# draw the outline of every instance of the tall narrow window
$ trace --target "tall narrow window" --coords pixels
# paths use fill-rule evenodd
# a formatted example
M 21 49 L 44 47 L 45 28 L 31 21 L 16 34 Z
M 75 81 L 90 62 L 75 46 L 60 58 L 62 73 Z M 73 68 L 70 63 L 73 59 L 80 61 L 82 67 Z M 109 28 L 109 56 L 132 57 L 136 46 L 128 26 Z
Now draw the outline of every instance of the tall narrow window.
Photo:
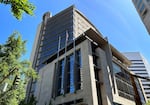
M 58 89 L 57 94 L 58 96 L 64 94 L 63 84 L 64 76 L 64 59 L 60 61 L 59 61 L 58 74 Z
M 57 72 L 55 78 L 56 76 L 56 86 L 55 84 L 56 88 L 57 96 L 59 96 L 63 94 L 69 93 L 73 93 L 77 90 L 81 89 L 82 86 L 81 85 L 82 76 L 81 71 L 81 54 L 80 50 L 76 50 L 78 51 L 75 51 L 75 57 L 73 52 L 72 54 L 71 54 L 66 57 L 66 59 L 63 59 L 59 61 L 58 66 Z
M 75 89 L 74 86 L 74 59 L 73 55 L 70 55 L 69 59 L 70 57 L 69 61 L 70 60 L 69 64 L 70 76 L 70 93 L 73 93 Z
M 76 90 L 81 89 L 81 80 L 82 76 L 81 73 L 82 75 L 81 70 L 81 64 L 82 66 L 81 62 L 82 64 L 81 59 L 81 53 L 79 49 L 77 52 L 76 50 L 76 65 L 77 69 L 76 67 L 77 76 L 76 74 L 77 78 L 76 76 L 77 79 Z
M 74 91 L 74 58 L 72 53 L 71 55 L 67 57 L 67 93 L 73 93 Z
M 144 11 L 145 7 L 145 5 L 143 3 L 140 9 L 140 13 L 142 13 Z
M 142 2 L 142 0 L 139 0 L 138 4 L 137 5 L 138 10 L 139 9 Z

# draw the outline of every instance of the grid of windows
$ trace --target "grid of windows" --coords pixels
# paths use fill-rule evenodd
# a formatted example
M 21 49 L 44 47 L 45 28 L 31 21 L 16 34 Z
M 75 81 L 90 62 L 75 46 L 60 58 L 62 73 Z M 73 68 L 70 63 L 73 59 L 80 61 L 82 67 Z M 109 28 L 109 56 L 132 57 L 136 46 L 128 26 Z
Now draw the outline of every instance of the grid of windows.
M 115 63 L 113 63 L 113 69 L 115 74 L 117 87 L 118 88 L 118 92 L 119 96 L 121 96 L 131 100 L 134 100 L 134 96 L 133 87 L 130 81 L 130 77 L 125 70 Z
M 52 17 L 47 20 L 46 24 L 43 24 L 43 28 L 40 29 L 42 29 L 40 34 L 42 35 L 42 38 L 38 39 L 40 40 L 40 45 L 38 51 L 38 55 L 40 56 L 36 63 L 37 69 L 38 71 L 42 66 L 43 68 L 43 64 L 42 64 L 45 59 L 47 59 L 47 57 L 53 55 L 56 51 L 57 53 L 58 45 L 59 36 L 61 36 L 61 41 L 60 45 L 61 44 L 60 48 L 63 48 L 65 45 L 66 35 L 66 31 L 68 31 L 69 37 L 68 42 L 72 41 L 73 39 L 73 10 L 65 10 L 67 11 L 63 11 L 65 12 L 61 14 L 58 14 Z
M 120 77 L 116 76 L 116 81 L 119 94 L 119 96 L 121 96 L 131 100 L 134 100 L 134 93 L 132 85 L 125 81 Z
M 149 77 L 146 66 L 145 65 L 143 61 L 144 60 L 131 60 L 132 62 L 132 64 L 129 68 L 129 70 L 133 71 L 134 73 L 140 76 L 144 77 L 148 77 L 149 79 Z M 141 79 L 142 84 L 145 92 L 147 99 L 148 97 L 147 96 L 150 94 L 145 91 L 145 90 L 149 90 L 150 86 L 150 82 L 146 80 Z
M 82 74 L 81 71 L 81 54 L 80 50 L 76 50 L 78 51 L 75 51 L 75 54 L 73 53 L 66 57 L 66 58 L 59 61 L 58 62 L 58 67 L 59 68 L 55 67 L 57 71 L 56 74 L 56 80 L 55 84 L 54 84 L 56 88 L 55 93 L 56 91 L 56 96 L 58 96 L 68 93 L 73 93 L 77 90 L 81 89 L 82 86 L 81 85 Z M 57 67 L 57 64 L 56 65 Z

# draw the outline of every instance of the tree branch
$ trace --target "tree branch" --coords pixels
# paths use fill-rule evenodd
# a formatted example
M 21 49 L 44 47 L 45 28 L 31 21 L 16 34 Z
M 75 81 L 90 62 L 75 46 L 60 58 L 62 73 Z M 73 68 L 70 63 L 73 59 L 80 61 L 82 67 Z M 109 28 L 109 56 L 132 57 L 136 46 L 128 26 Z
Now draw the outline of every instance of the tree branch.
M 0 79 L 0 83 L 1 85 L 3 81 L 7 78 L 16 70 L 18 69 L 16 68 L 15 68 L 11 70 L 8 75 L 6 75 L 1 81 Z

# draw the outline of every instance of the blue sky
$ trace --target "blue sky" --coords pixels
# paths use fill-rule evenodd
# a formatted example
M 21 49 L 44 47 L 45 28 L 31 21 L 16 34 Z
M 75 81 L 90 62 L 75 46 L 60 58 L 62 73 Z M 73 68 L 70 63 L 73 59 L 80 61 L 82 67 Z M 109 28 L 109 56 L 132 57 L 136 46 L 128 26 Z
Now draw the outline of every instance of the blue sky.
M 110 43 L 121 52 L 141 52 L 144 57 L 150 62 L 150 48 L 149 50 L 150 42 L 150 36 L 146 30 L 132 3 L 132 0 L 91 0 L 93 1 L 85 0 L 43 0 L 30 0 L 36 6 L 35 15 L 32 17 L 28 15 L 24 14 L 23 17 L 22 21 L 19 21 L 15 19 L 12 15 L 10 11 L 10 7 L 5 5 L 1 4 L 0 9 L 1 16 L 0 17 L 1 22 L 0 23 L 0 29 L 1 33 L 0 38 L 0 44 L 4 43 L 7 40 L 8 36 L 16 30 L 17 30 L 22 34 L 22 38 L 27 41 L 27 52 L 24 56 L 24 58 L 29 59 L 36 32 L 37 27 L 40 22 L 41 22 L 43 14 L 48 11 L 52 12 L 52 16 L 64 9 L 72 5 L 73 4 L 94 24 L 103 35 L 104 37 L 108 37 Z

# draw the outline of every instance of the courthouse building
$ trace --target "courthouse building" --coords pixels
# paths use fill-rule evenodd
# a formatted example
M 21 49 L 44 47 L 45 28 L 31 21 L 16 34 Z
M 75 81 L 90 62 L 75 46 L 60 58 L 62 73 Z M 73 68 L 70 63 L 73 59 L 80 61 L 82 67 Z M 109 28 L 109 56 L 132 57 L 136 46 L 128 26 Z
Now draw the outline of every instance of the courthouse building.
M 30 81 L 27 90 L 27 97 L 30 97 L 33 93 L 37 100 L 37 105 L 93 105 L 135 105 L 138 103 L 140 103 L 136 105 L 142 105 L 143 101 L 142 100 L 143 95 L 138 91 L 140 87 L 136 86 L 138 80 L 133 77 L 130 73 L 130 71 L 126 68 L 130 65 L 130 61 L 124 56 L 108 42 L 107 38 L 104 38 L 102 35 L 88 19 L 80 12 L 73 6 L 72 6 L 53 16 L 48 12 L 43 15 L 43 20 L 39 26 L 37 32 L 31 56 L 31 60 L 35 69 L 39 73 L 40 79 L 36 81 Z

